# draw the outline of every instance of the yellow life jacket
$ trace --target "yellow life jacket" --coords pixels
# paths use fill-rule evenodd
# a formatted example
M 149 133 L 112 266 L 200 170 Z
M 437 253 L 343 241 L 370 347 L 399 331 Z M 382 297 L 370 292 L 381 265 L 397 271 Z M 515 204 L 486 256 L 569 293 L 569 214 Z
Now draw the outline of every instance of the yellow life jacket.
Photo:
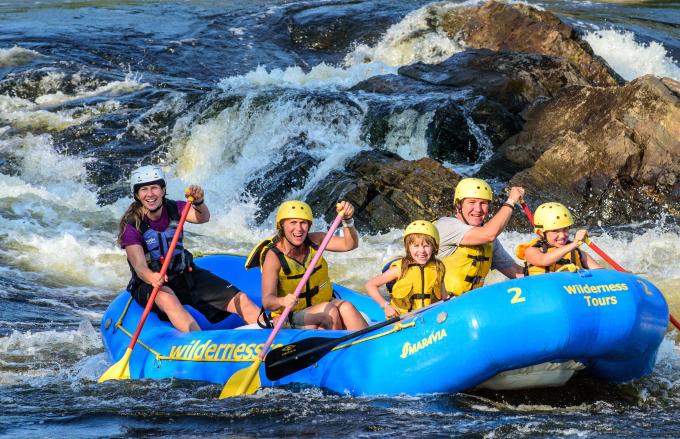
M 403 315 L 410 311 L 424 307 L 441 300 L 441 287 L 444 275 L 443 271 L 438 274 L 434 261 L 429 261 L 424 267 L 417 264 L 411 264 L 404 276 L 397 280 L 392 287 L 390 304 Z M 389 268 L 396 267 L 401 273 L 402 261 L 403 259 L 398 259 L 391 264 Z
M 518 258 L 525 261 L 524 274 L 528 276 L 532 275 L 548 273 L 557 271 L 562 267 L 569 264 L 573 264 L 579 268 L 583 268 L 583 265 L 580 250 L 575 249 L 568 253 L 554 264 L 546 267 L 531 265 L 526 260 L 525 252 L 527 248 L 534 247 L 539 248 L 544 253 L 556 250 L 558 248 L 549 245 L 543 238 L 537 237 L 527 242 L 519 244 L 516 250 L 516 254 Z
M 294 292 L 299 282 L 317 251 L 318 246 L 308 239 L 306 243 L 309 248 L 309 252 L 302 263 L 283 254 L 269 238 L 258 244 L 251 252 L 246 261 L 245 268 L 250 269 L 257 266 L 261 267 L 268 251 L 273 251 L 279 260 L 281 267 L 278 274 L 277 297 L 283 297 Z M 333 300 L 333 289 L 329 278 L 327 261 L 321 256 L 299 297 L 301 299 L 292 310 L 293 312 L 301 310 L 316 304 Z M 283 307 L 270 313 L 273 318 L 283 313 Z
M 459 296 L 474 289 L 482 287 L 485 279 L 491 268 L 493 249 L 493 243 L 478 245 L 459 245 L 451 255 L 447 256 L 442 259 L 446 270 L 445 281 L 445 287 L 448 293 Z

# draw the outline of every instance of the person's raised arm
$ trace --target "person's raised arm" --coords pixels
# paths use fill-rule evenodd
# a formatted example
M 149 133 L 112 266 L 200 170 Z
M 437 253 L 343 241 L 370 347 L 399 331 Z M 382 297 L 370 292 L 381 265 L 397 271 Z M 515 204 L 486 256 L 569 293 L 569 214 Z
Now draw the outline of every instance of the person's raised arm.
M 496 214 L 488 221 L 484 225 L 470 229 L 464 236 L 460 243 L 462 245 L 480 245 L 489 243 L 494 241 L 506 227 L 511 218 L 514 207 L 521 199 L 524 193 L 524 189 L 520 187 L 511 187 L 509 193 L 508 200 L 504 203 Z
M 359 244 L 358 234 L 355 227 L 353 218 L 354 210 L 352 204 L 346 201 L 342 201 L 335 206 L 338 213 L 343 212 L 343 237 L 333 236 L 325 249 L 336 252 L 344 252 L 353 250 L 357 248 Z M 316 232 L 309 235 L 310 239 L 316 244 L 320 244 L 326 233 Z
M 186 220 L 191 223 L 200 224 L 208 222 L 210 218 L 210 212 L 204 198 L 205 195 L 203 189 L 197 185 L 190 185 L 185 192 L 185 197 L 193 197 L 192 207 L 187 216 Z

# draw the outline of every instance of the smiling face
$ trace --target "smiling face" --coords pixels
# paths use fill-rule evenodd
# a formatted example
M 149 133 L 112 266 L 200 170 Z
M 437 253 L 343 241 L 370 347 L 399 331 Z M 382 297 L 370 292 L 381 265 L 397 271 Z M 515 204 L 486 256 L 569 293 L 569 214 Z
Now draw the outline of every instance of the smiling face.
M 294 219 L 286 219 L 282 221 L 282 230 L 287 241 L 294 246 L 299 247 L 304 243 L 308 233 L 310 225 L 309 221 L 302 219 Z
M 151 212 L 155 212 L 162 207 L 163 202 L 163 198 L 165 194 L 165 188 L 159 184 L 151 184 L 140 187 L 137 191 L 136 195 L 138 199 L 147 210 Z
M 489 208 L 489 201 L 487 200 L 476 198 L 464 198 L 461 203 L 461 207 L 458 213 L 458 215 L 462 217 L 458 219 L 465 219 L 467 223 L 473 226 L 481 226 L 486 218 Z
M 408 253 L 415 262 L 420 265 L 425 265 L 432 257 L 435 251 L 435 246 L 433 240 L 428 236 L 420 234 L 413 234 L 408 236 L 405 243 L 407 248 Z
M 544 236 L 548 244 L 554 247 L 561 247 L 567 244 L 569 239 L 569 227 L 565 227 L 563 228 L 544 232 Z

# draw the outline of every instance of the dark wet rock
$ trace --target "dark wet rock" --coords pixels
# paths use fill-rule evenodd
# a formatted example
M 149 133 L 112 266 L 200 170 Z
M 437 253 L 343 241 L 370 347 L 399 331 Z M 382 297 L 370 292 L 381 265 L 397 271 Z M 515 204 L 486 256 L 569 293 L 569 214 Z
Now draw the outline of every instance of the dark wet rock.
M 331 4 L 311 7 L 307 4 L 302 8 L 296 8 L 287 12 L 284 19 L 294 48 L 307 50 L 333 52 L 345 52 L 354 44 L 365 44 L 372 45 L 378 42 L 380 37 L 388 27 L 397 22 L 398 18 L 394 12 L 389 10 L 381 10 L 369 3 L 349 2 L 345 5 Z
M 530 193 L 535 195 L 536 201 L 559 200 L 576 209 L 581 221 L 600 222 L 607 224 L 620 224 L 653 218 L 654 214 L 664 210 L 680 219 L 680 106 L 680 83 L 669 79 L 645 76 L 620 87 L 599 88 L 587 87 L 569 87 L 554 99 L 534 105 L 526 114 L 527 121 L 522 132 L 508 141 L 502 148 L 503 157 L 514 165 L 525 169 L 513 177 L 511 183 L 525 186 Z
M 453 10 L 442 20 L 442 27 L 452 38 L 463 41 L 467 47 L 541 54 L 556 57 L 561 57 L 569 61 L 590 84 L 600 86 L 611 86 L 624 83 L 623 79 L 612 70 L 603 59 L 594 55 L 590 46 L 576 34 L 573 28 L 564 23 L 553 13 L 539 10 L 524 4 L 509 4 L 492 1 L 478 7 Z
M 38 98 L 47 94 L 62 93 L 66 95 L 74 95 L 79 92 L 95 90 L 109 82 L 118 79 L 109 74 L 100 73 L 96 75 L 92 72 L 86 71 L 69 72 L 54 68 L 39 69 L 12 73 L 0 80 L 0 94 L 17 97 L 33 101 Z
M 512 113 L 499 103 L 481 96 L 470 104 L 470 115 L 476 124 L 482 128 L 494 145 L 499 145 L 512 136 L 518 133 L 521 129 L 521 122 L 520 117 Z
M 440 216 L 453 214 L 452 200 L 455 186 L 461 177 L 435 160 L 428 158 L 412 161 L 402 160 L 396 154 L 380 151 L 366 151 L 359 154 L 349 161 L 345 171 L 332 173 L 320 183 L 307 200 L 315 211 L 324 212 L 327 220 L 332 220 L 335 214 L 334 206 L 339 199 L 346 199 L 353 203 L 356 209 L 355 217 L 358 228 L 363 232 L 385 232 L 392 228 L 402 228 L 411 221 L 418 219 L 433 219 Z
M 259 223 L 265 220 L 271 211 L 275 210 L 289 192 L 304 187 L 311 170 L 315 167 L 318 161 L 306 151 L 313 147 L 304 135 L 300 135 L 283 148 L 281 154 L 277 154 L 277 159 L 272 162 L 245 186 L 243 197 L 254 198 L 259 208 L 254 219 Z
M 519 114 L 527 105 L 535 100 L 553 96 L 566 85 L 587 85 L 587 81 L 566 60 L 536 54 L 497 52 L 481 49 L 458 53 L 438 65 L 418 63 L 400 68 L 399 75 L 388 75 L 371 78 L 356 85 L 352 90 L 387 95 L 398 94 L 405 97 L 397 109 L 393 104 L 378 100 L 375 104 L 371 104 L 365 119 L 365 137 L 368 143 L 379 148 L 383 146 L 385 137 L 390 130 L 390 115 L 409 107 L 420 113 L 433 112 L 432 120 L 427 129 L 428 152 L 431 157 L 455 163 L 468 163 L 477 161 L 488 149 L 499 145 L 521 129 L 521 119 Z
M 528 104 L 540 97 L 549 97 L 554 95 L 562 88 L 569 85 L 588 85 L 588 81 L 570 64 L 564 59 L 549 56 L 525 53 L 497 52 L 485 49 L 475 49 L 458 53 L 436 65 L 417 63 L 399 68 L 398 74 L 433 85 L 452 87 L 458 89 L 471 88 L 475 95 L 482 95 L 502 105 L 513 113 L 518 113 Z
M 478 161 L 480 153 L 480 144 L 473 134 L 468 121 L 470 116 L 468 111 L 458 103 L 452 103 L 436 110 L 428 129 L 426 137 L 429 145 L 428 152 L 431 157 L 455 163 L 466 163 Z

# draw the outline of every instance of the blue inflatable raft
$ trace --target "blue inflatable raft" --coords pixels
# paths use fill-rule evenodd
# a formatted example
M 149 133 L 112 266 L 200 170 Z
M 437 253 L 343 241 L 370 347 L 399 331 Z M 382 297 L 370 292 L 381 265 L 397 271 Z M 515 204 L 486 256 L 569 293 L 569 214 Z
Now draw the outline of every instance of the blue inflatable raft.
M 400 322 L 383 327 L 339 346 L 311 366 L 274 381 L 267 379 L 263 362 L 259 374 L 262 386 L 276 386 L 297 383 L 313 385 L 352 395 L 420 394 L 463 391 L 480 385 L 497 389 L 561 385 L 578 369 L 586 369 L 593 375 L 610 382 L 623 382 L 649 374 L 654 367 L 657 351 L 667 327 L 669 314 L 665 299 L 654 285 L 635 275 L 608 270 L 548 274 L 494 284 L 405 316 Z M 205 381 L 223 384 L 237 371 L 249 366 L 263 347 L 270 329 L 233 329 L 244 324 L 236 315 L 211 326 L 202 315 L 188 307 L 204 331 L 182 334 L 150 313 L 130 360 L 130 376 L 134 379 L 160 379 L 173 378 Z M 113 362 L 121 358 L 144 310 L 125 291 L 112 302 L 102 318 L 101 331 L 105 347 Z M 216 255 L 198 258 L 196 263 L 231 281 L 249 295 L 256 303 L 260 303 L 260 270 L 244 271 L 244 256 Z M 382 310 L 368 297 L 336 285 L 337 295 L 352 302 L 374 322 L 384 320 Z M 275 339 L 275 347 L 313 336 L 340 337 L 349 332 L 283 329 Z

